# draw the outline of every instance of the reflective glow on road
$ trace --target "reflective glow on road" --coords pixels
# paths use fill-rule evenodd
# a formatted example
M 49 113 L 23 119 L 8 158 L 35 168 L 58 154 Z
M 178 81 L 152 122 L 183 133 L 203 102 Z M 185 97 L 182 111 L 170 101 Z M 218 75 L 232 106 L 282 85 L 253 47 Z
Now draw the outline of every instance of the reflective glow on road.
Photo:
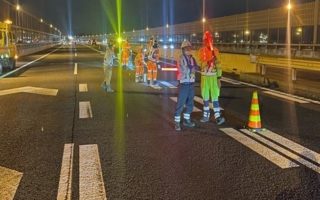
M 125 179 L 126 171 L 125 156 L 126 152 L 126 141 L 125 124 L 125 120 L 124 115 L 125 117 L 124 97 L 123 92 L 123 69 L 121 65 L 122 62 L 119 60 L 119 65 L 117 68 L 117 74 L 116 81 L 117 85 L 116 96 L 116 102 L 115 109 L 116 107 L 115 118 L 114 131 L 113 135 L 114 143 L 113 149 L 116 154 L 114 158 L 113 163 L 117 163 L 117 167 L 114 172 L 116 172 L 119 183 L 123 183 Z M 118 38 L 122 38 L 122 26 L 122 0 L 117 0 L 116 4 L 117 6 L 117 26 Z M 118 57 L 120 59 L 122 50 L 121 48 L 122 44 L 120 41 L 120 43 L 116 42 L 117 47 L 119 48 Z M 119 190 L 124 190 L 124 185 L 121 184 L 117 186 Z

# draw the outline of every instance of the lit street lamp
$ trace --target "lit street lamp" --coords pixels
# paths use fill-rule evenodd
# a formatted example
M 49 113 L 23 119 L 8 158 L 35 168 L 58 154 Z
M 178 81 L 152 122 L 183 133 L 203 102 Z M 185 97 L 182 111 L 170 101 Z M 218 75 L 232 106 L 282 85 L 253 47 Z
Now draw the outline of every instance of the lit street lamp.
M 11 25 L 12 23 L 12 21 L 8 19 L 3 22 L 6 24 Z
M 292 9 L 292 5 L 290 1 L 289 2 L 287 6 L 287 9 L 290 10 Z

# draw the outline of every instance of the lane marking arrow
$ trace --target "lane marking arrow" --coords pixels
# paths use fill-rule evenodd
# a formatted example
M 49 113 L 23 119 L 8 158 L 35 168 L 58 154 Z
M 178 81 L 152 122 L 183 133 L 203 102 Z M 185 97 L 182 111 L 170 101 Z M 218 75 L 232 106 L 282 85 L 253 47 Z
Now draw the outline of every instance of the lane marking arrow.
M 8 95 L 12 94 L 21 93 L 26 93 L 42 95 L 51 96 L 57 96 L 58 92 L 58 89 L 51 89 L 36 87 L 26 86 L 28 87 L 23 87 L 11 89 L 4 90 L 0 91 L 0 96 Z
M 4 199 L 9 200 L 14 199 L 15 194 L 18 187 L 21 179 L 23 175 L 23 173 L 13 170 L 6 168 L 0 166 L 0 195 L 1 199 Z

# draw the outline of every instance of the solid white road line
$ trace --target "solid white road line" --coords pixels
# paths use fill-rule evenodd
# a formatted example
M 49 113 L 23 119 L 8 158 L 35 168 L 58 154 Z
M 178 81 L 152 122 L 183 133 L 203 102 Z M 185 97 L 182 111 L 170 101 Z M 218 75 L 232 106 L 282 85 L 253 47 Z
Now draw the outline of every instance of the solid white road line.
M 85 101 L 83 102 L 79 102 L 79 118 L 82 119 L 93 118 L 93 116 L 90 102 L 89 101 Z
M 78 73 L 78 63 L 75 63 L 74 68 L 74 75 L 77 75 Z
M 193 111 L 194 112 L 201 112 L 203 111 L 194 106 Z M 177 103 L 178 98 L 176 97 L 170 97 L 171 100 Z
M 79 150 L 79 173 L 80 171 L 79 178 L 79 200 L 106 200 L 106 194 L 105 185 L 103 179 L 101 165 L 99 156 L 98 145 L 80 145 Z
M 44 58 L 57 51 L 62 47 L 60 45 L 60 47 L 49 53 L 44 55 L 37 59 L 26 64 L 25 64 L 18 68 L 12 71 L 1 76 L 0 75 L 0 79 L 4 78 L 13 74 L 17 72 L 18 71 L 19 71 L 32 64 Z
M 270 149 L 254 140 L 240 132 L 232 128 L 222 128 L 220 130 L 237 141 L 249 148 L 273 163 L 283 169 L 294 167 L 298 167 L 298 165 L 292 161 L 283 156 L 276 152 Z
M 299 96 L 286 93 L 275 90 L 274 90 L 264 87 L 252 84 L 243 82 L 241 81 L 236 81 L 240 84 L 246 85 L 251 87 L 256 88 L 267 91 L 286 96 L 294 98 L 294 99 L 306 101 L 308 103 L 320 104 L 320 101 L 314 100 Z M 235 81 L 235 80 L 228 78 L 223 77 L 223 79 L 222 80 L 226 82 L 230 82 L 230 83 Z
M 59 186 L 58 191 L 57 200 L 71 200 L 72 190 L 72 178 L 73 166 L 74 144 L 65 144 L 64 149 L 62 160 L 61 170 L 60 175 Z
M 24 92 L 26 89 L 26 87 L 21 87 L 19 88 L 9 89 L 0 91 L 0 96 L 8 95 L 18 93 Z
M 308 103 L 309 103 L 309 102 L 295 98 L 285 95 L 276 93 L 275 92 L 267 91 L 263 91 L 263 93 L 267 94 L 281 98 L 291 101 L 292 101 L 303 104 Z
M 177 87 L 170 83 L 166 81 L 160 81 L 158 82 L 165 86 L 170 88 L 171 89 L 176 89 Z
M 23 92 L 29 93 L 42 95 L 53 96 L 57 96 L 58 92 L 58 89 L 51 89 L 36 87 L 30 87 L 28 86 Z
M 320 167 L 306 160 L 300 156 L 291 152 L 266 139 L 255 133 L 250 132 L 249 130 L 243 129 L 241 131 L 252 137 L 253 137 L 267 145 L 273 148 L 279 152 L 300 163 L 311 169 L 320 174 Z M 290 144 L 288 147 L 290 148 Z
M 150 87 L 154 88 L 152 89 L 160 90 L 163 88 L 157 85 L 151 85 Z
M 222 81 L 236 85 L 240 85 L 242 84 L 238 81 L 230 79 L 223 77 L 222 76 L 221 81 Z
M 0 199 L 7 200 L 13 200 L 17 189 L 19 185 L 21 179 L 23 175 L 23 173 L 17 172 L 17 171 L 6 168 L 0 166 Z
M 95 49 L 90 46 L 86 45 L 82 45 L 84 46 L 91 49 L 92 50 L 96 52 L 104 55 L 105 53 L 106 52 L 100 51 Z
M 195 96 L 194 99 L 194 101 L 200 104 L 204 105 L 203 99 L 197 96 Z M 212 110 L 213 109 L 213 105 L 210 101 L 209 106 Z M 224 110 L 221 106 L 220 109 L 220 110 Z
M 79 84 L 79 92 L 88 92 L 88 88 L 87 84 Z
M 13 89 L 4 90 L 0 91 L 0 96 L 8 95 L 18 93 L 27 93 L 43 95 L 52 96 L 57 96 L 58 92 L 58 90 L 56 89 L 52 89 L 42 88 L 26 86 L 26 87 L 15 88 Z
M 301 155 L 319 164 L 320 166 L 320 154 L 301 145 L 290 140 L 271 131 L 267 130 L 260 134 L 284 146 Z

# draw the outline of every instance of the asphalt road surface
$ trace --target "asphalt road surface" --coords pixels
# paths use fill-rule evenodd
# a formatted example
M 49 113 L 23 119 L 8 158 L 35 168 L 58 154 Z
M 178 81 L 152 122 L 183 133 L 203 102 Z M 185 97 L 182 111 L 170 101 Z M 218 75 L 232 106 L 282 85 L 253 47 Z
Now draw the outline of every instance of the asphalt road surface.
M 103 77 L 102 60 L 104 55 L 85 46 L 79 45 L 75 47 L 63 46 L 22 58 L 18 64 L 20 68 L 9 76 L 0 79 L 0 199 L 35 200 L 66 199 L 115 199 L 119 200 L 146 199 L 228 199 L 291 199 L 320 200 L 320 102 L 269 90 L 229 79 L 223 79 L 221 102 L 227 122 L 222 126 L 218 126 L 212 121 L 206 124 L 199 123 L 202 107 L 199 84 L 196 84 L 195 112 L 191 116 L 198 126 L 192 129 L 183 127 L 183 132 L 175 132 L 173 118 L 177 91 L 176 84 L 171 78 L 175 72 L 161 72 L 159 86 L 153 88 L 143 84 L 134 82 L 134 72 L 120 68 L 114 68 L 112 84 L 115 93 L 105 93 L 101 87 Z M 262 122 L 265 129 L 262 133 L 249 133 L 245 128 L 248 118 L 251 98 L 253 90 L 258 90 Z

